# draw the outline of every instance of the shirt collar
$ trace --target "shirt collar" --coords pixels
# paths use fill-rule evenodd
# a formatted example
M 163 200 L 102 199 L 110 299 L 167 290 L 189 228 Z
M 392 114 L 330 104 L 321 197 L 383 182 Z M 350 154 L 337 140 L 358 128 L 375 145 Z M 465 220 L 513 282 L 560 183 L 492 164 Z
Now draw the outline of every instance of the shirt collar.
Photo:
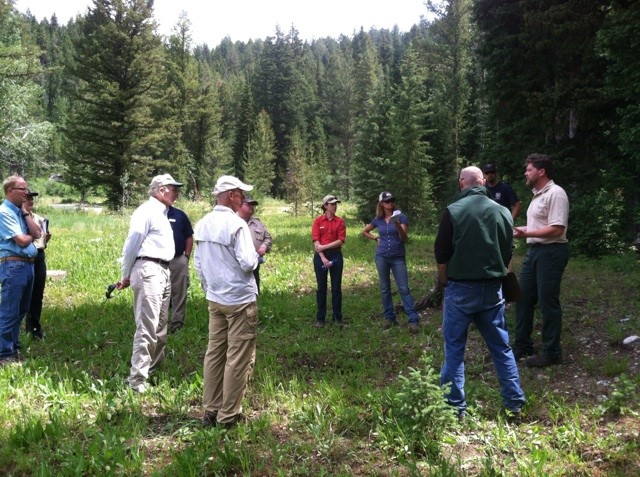
M 5 199 L 4 202 L 7 207 L 8 207 L 17 214 L 20 214 L 21 209 L 14 204 L 14 203 L 7 199 Z
M 532 191 L 534 195 L 538 195 L 542 193 L 547 191 L 553 184 L 554 186 L 554 182 L 553 180 L 549 180 L 548 182 L 542 189 L 538 190 L 534 188 Z

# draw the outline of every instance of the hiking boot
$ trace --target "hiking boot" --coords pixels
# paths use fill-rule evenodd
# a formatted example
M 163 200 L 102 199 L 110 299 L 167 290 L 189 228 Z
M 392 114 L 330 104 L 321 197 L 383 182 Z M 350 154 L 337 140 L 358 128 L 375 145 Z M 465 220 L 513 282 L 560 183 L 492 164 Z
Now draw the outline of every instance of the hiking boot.
M 387 330 L 392 328 L 398 326 L 398 324 L 397 320 L 393 320 L 385 319 L 385 321 L 383 325 L 383 329 Z
M 513 351 L 514 357 L 516 362 L 520 361 L 523 357 L 524 358 L 536 355 L 534 350 L 528 350 L 518 349 Z
M 325 322 L 321 321 L 317 321 L 314 326 L 317 328 L 323 328 L 325 326 Z
M 417 334 L 418 333 L 420 328 L 418 323 L 410 323 L 408 326 L 409 333 L 413 334 Z
M 541 354 L 527 359 L 525 365 L 529 367 L 535 367 L 539 368 L 562 364 L 562 356 L 549 356 L 545 354 Z
M 517 425 L 518 425 L 522 423 L 522 419 L 521 412 L 520 410 L 513 410 L 505 409 L 505 414 L 506 422 L 510 424 Z
M 230 421 L 222 423 L 217 423 L 219 426 L 225 429 L 230 429 L 236 427 L 238 424 L 247 422 L 248 420 L 247 416 L 245 414 L 241 413 L 237 415 Z
M 201 422 L 203 426 L 208 427 L 216 427 L 217 423 L 217 411 L 205 411 L 203 418 Z
M 174 334 L 178 332 L 182 327 L 183 329 L 184 324 L 182 323 L 176 322 L 178 323 L 172 323 L 169 328 L 169 334 Z

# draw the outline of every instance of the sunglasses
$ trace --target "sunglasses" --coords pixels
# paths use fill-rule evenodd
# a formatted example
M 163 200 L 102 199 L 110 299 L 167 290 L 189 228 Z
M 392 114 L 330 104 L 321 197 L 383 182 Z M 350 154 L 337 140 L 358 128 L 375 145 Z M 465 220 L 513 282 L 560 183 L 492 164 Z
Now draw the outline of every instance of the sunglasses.
M 395 202 L 395 199 L 391 198 L 392 199 L 388 199 L 381 201 L 384 203 L 391 203 Z

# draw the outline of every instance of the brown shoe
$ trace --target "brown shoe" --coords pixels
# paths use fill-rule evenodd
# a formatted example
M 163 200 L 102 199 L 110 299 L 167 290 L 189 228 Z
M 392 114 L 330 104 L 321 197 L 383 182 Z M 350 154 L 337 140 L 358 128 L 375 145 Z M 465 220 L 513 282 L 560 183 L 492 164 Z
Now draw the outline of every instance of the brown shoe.
M 205 411 L 202 421 L 201 421 L 203 426 L 208 427 L 215 427 L 217 424 L 217 411 L 212 412 L 208 411 Z
M 419 331 L 419 324 L 417 323 L 410 323 L 408 327 L 409 332 L 412 334 L 417 334 Z

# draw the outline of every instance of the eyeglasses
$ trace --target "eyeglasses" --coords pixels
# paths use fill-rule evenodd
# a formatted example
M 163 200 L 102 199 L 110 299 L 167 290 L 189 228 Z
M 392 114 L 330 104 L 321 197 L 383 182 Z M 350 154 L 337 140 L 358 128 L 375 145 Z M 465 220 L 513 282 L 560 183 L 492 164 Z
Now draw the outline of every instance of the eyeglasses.
M 386 199 L 381 202 L 385 203 L 391 203 L 395 202 L 395 199 L 391 198 L 392 199 Z

